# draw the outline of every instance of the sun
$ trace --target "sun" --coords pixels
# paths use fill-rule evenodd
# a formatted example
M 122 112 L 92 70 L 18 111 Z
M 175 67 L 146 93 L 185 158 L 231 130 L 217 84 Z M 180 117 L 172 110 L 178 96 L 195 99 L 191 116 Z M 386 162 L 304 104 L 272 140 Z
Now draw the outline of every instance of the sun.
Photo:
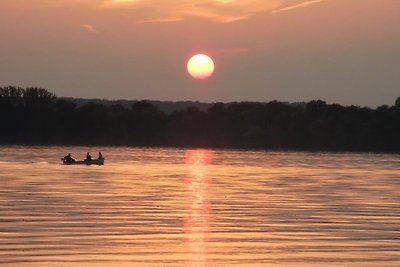
M 202 54 L 199 54 L 192 56 L 187 63 L 187 69 L 189 74 L 194 78 L 199 80 L 203 80 L 207 79 L 213 74 L 215 66 L 213 61 L 208 55 Z

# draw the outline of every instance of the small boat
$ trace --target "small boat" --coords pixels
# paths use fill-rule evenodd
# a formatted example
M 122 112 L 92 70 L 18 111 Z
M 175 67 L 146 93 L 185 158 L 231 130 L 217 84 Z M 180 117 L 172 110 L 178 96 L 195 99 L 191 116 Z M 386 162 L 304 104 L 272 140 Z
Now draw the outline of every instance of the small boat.
M 100 159 L 87 160 L 79 161 L 67 161 L 63 159 L 60 160 L 62 160 L 64 165 L 104 165 L 104 158 L 100 158 Z

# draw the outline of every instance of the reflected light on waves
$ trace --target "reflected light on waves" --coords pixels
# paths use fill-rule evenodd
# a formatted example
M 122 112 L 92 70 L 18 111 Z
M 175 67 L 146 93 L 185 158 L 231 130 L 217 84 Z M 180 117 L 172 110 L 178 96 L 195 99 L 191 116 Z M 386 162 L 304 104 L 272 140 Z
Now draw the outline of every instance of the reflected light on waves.
M 185 157 L 186 163 L 190 170 L 189 174 L 186 178 L 186 184 L 188 203 L 185 213 L 184 222 L 184 229 L 188 251 L 191 256 L 190 266 L 208 266 L 209 264 L 207 256 L 207 243 L 209 234 L 210 214 L 211 206 L 209 200 L 209 195 L 208 191 L 210 184 L 210 180 L 207 174 L 207 165 L 211 163 L 212 155 L 211 151 L 207 150 L 188 150 Z

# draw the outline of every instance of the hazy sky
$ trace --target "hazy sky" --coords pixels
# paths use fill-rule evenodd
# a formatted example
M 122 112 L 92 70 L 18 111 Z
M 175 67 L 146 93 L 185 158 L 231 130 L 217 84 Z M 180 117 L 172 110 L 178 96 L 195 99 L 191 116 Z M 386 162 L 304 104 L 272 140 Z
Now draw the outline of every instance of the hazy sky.
M 291 102 L 318 99 L 348 105 L 375 106 L 383 104 L 392 105 L 400 93 L 400 0 L 168 0 L 0 0 L 0 85 L 37 86 L 46 88 L 60 96 L 117 99 L 194 100 L 213 102 L 282 100 Z M 214 59 L 216 67 L 214 75 L 210 79 L 203 81 L 193 80 L 186 71 L 186 61 L 195 53 L 206 53 Z

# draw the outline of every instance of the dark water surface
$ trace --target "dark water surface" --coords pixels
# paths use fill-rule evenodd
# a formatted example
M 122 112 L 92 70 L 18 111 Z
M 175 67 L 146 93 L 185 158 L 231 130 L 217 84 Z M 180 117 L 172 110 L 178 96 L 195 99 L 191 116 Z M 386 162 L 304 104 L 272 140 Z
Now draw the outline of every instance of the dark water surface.
M 83 147 L 0 147 L 0 266 L 245 266 L 400 266 L 400 156 L 380 154 L 288 153 L 221 150 L 137 149 L 133 148 L 89 148 L 95 156 L 100 149 L 106 158 L 106 166 L 62 166 L 59 159 L 68 152 L 83 159 L 88 149 Z

